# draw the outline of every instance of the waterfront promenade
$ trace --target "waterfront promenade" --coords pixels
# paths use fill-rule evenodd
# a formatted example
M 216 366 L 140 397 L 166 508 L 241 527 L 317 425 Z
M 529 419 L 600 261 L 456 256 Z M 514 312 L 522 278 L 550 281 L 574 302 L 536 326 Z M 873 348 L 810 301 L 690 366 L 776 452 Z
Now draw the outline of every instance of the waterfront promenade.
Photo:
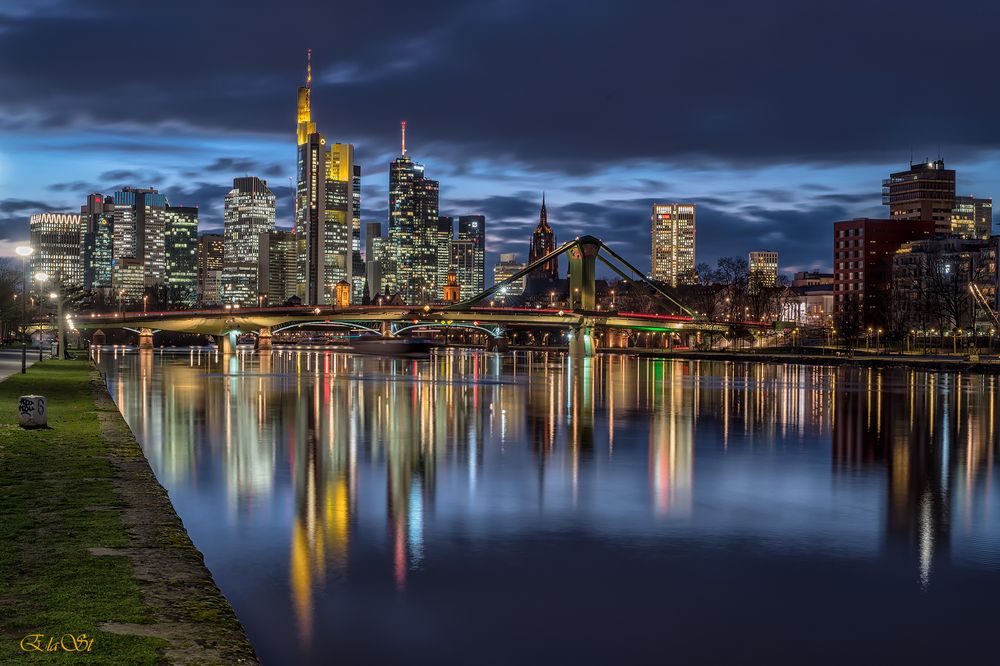
M 101 377 L 88 361 L 46 361 L 23 374 L 14 373 L 0 384 L 0 503 L 4 508 L 0 538 L 0 663 L 19 663 L 18 658 L 37 663 L 66 663 L 67 652 L 85 653 L 88 662 L 104 664 L 257 664 L 257 659 L 225 597 L 221 594 L 128 428 L 108 395 Z M 17 426 L 17 396 L 33 393 L 47 396 L 49 403 L 49 429 L 23 430 Z

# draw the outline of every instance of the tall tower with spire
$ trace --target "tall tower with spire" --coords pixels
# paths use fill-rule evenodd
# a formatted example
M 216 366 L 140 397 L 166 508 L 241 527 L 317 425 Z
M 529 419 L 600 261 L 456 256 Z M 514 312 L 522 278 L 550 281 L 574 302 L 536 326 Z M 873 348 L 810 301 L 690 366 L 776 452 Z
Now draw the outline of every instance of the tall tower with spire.
M 529 264 L 543 257 L 547 254 L 555 250 L 555 235 L 547 220 L 547 212 L 544 192 L 543 194 L 539 222 L 534 231 L 531 238 L 529 253 Z M 559 279 L 558 258 L 552 258 L 533 270 L 529 275 L 529 279 Z
M 306 83 L 298 89 L 297 120 L 298 161 L 295 215 L 295 227 L 297 254 L 297 293 L 304 304 L 313 305 L 333 303 L 336 286 L 343 280 L 352 286 L 352 296 L 360 300 L 364 276 L 360 270 L 355 280 L 354 268 L 360 261 L 360 201 L 361 171 L 354 158 L 354 146 L 350 144 L 328 144 L 324 135 L 318 131 L 311 114 L 311 48 L 308 53 Z

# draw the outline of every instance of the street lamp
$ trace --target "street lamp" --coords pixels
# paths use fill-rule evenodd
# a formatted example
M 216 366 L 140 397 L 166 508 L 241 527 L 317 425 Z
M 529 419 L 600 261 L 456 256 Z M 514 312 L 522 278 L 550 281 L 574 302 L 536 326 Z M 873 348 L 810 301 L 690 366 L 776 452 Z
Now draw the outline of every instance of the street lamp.
M 21 257 L 22 269 L 22 333 L 23 337 L 22 342 L 22 374 L 26 373 L 27 330 L 26 313 L 27 298 L 26 294 L 27 274 L 27 260 L 34 250 L 31 246 L 17 246 L 15 252 Z

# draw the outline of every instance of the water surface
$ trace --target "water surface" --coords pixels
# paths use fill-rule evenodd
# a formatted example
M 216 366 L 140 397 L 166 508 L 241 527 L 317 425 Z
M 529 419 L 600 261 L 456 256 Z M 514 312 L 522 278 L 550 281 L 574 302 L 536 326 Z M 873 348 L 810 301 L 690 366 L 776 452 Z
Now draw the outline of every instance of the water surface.
M 222 357 L 204 351 L 124 353 L 104 349 L 99 359 L 113 397 L 144 448 L 149 461 L 266 664 L 817 663 L 992 663 L 1000 597 L 1000 496 L 996 466 L 999 397 L 996 377 L 896 369 L 829 368 L 609 357 L 574 363 L 561 355 L 500 355 L 455 351 L 418 361 L 287 350 Z

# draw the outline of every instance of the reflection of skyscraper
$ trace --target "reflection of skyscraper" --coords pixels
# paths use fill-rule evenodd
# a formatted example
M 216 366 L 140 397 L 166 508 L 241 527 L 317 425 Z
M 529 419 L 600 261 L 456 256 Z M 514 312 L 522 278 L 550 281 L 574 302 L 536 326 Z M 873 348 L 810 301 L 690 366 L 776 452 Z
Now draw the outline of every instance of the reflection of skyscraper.
M 679 362 L 663 362 L 650 365 L 647 377 L 647 390 L 652 403 L 650 409 L 649 448 L 649 471 L 654 511 L 662 515 L 691 512 L 693 477 L 694 406 L 692 401 L 695 393 L 684 387 Z

